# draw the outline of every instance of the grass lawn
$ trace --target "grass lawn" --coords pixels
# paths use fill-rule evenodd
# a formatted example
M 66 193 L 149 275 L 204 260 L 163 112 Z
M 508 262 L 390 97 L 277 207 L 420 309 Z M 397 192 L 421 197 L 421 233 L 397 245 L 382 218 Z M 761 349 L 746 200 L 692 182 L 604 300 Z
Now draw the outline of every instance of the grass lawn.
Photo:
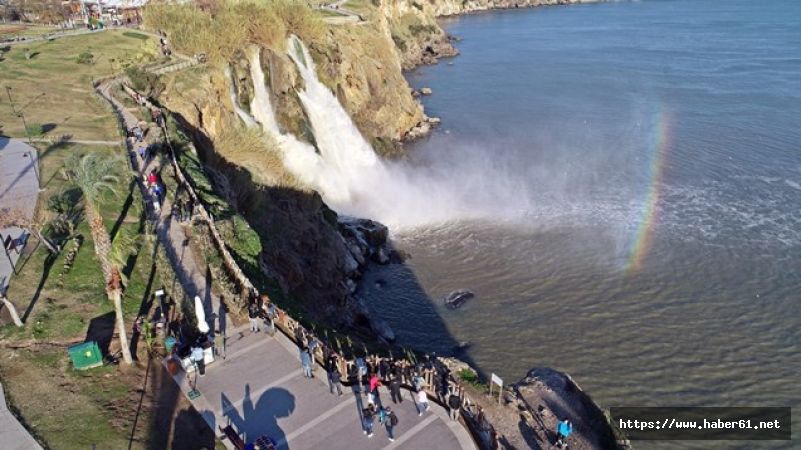
M 0 25 L 0 40 L 13 37 L 39 37 L 43 35 L 55 32 L 62 31 L 57 27 L 49 25 L 18 23 L 4 23 Z
M 89 140 L 119 140 L 118 125 L 105 102 L 93 93 L 92 80 L 110 75 L 112 71 L 121 72 L 127 65 L 145 63 L 156 59 L 157 43 L 153 38 L 141 39 L 142 34 L 112 30 L 102 32 L 11 46 L 0 63 L 0 87 L 3 98 L 0 104 L 0 127 L 4 134 L 15 137 L 25 137 L 25 130 L 20 119 L 14 115 L 5 88 L 10 87 L 12 96 L 17 108 L 23 110 L 29 128 L 40 128 L 49 136 L 71 135 L 74 139 Z M 85 52 L 92 53 L 91 63 L 77 63 L 78 55 Z
M 214 437 L 157 363 L 146 370 L 148 360 L 143 343 L 139 343 L 139 361 L 132 367 L 110 365 L 82 372 L 73 371 L 66 349 L 70 342 L 84 341 L 92 319 L 113 318 L 113 307 L 105 295 L 103 278 L 94 251 L 91 233 L 85 221 L 81 221 L 75 231 L 85 238 L 70 270 L 64 271 L 64 260 L 71 243 L 53 260 L 43 245 L 34 248 L 11 283 L 7 296 L 17 305 L 20 315 L 28 317 L 23 329 L 8 325 L 0 329 L 0 344 L 7 346 L 0 361 L 0 374 L 11 405 L 37 437 L 51 448 L 75 449 L 100 448 L 107 449 L 128 448 L 129 439 L 133 436 L 132 448 L 167 448 L 176 436 L 186 440 L 195 448 L 214 448 Z M 144 234 L 144 219 L 141 195 L 125 162 L 123 148 L 62 144 L 40 147 L 41 173 L 45 189 L 40 195 L 38 214 L 46 214 L 47 198 L 72 188 L 59 172 L 71 153 L 95 152 L 121 158 L 116 174 L 119 178 L 118 195 L 105 195 L 100 208 L 107 227 L 115 237 L 131 234 L 138 237 L 129 252 L 124 272 L 128 278 L 123 304 L 129 332 L 142 304 L 162 285 L 161 270 L 156 269 L 154 254 L 155 240 Z M 115 338 L 109 347 L 112 353 L 119 347 Z

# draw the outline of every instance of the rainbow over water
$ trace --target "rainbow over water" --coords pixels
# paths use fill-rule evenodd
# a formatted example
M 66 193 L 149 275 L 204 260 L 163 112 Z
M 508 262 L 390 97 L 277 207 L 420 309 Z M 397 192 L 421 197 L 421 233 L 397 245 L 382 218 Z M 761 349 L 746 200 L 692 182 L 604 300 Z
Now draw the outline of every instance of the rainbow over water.
M 662 180 L 665 167 L 667 154 L 670 146 L 670 115 L 661 107 L 656 114 L 648 144 L 649 168 L 649 181 L 642 213 L 637 227 L 630 243 L 628 256 L 626 264 L 626 272 L 630 274 L 639 271 L 651 246 L 654 232 L 658 219 L 658 208 L 661 196 Z

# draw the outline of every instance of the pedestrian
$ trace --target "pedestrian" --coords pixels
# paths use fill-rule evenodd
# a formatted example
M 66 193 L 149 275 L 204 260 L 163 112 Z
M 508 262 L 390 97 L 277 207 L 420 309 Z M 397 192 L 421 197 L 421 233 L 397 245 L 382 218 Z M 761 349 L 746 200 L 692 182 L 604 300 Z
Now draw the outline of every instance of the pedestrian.
M 389 406 L 386 408 L 387 418 L 384 423 L 388 438 L 389 442 L 394 442 L 394 429 L 398 424 L 398 419 L 394 411 L 393 412 Z
M 566 440 L 568 436 L 572 433 L 572 423 L 567 419 L 563 419 L 565 420 L 559 422 L 556 429 L 556 443 L 557 447 L 562 448 L 562 447 L 566 448 L 567 444 Z
M 457 394 L 458 390 L 458 386 L 448 398 L 448 404 L 450 411 L 450 416 L 452 420 L 458 420 L 460 411 L 461 403 L 461 397 Z
M 415 393 L 416 401 L 416 406 L 419 416 L 422 416 L 422 413 L 429 410 L 430 407 L 428 401 L 426 391 L 421 389 Z
M 381 359 L 378 366 L 378 370 L 382 381 L 387 381 L 388 379 L 388 375 L 390 367 L 388 362 L 386 358 L 381 358 Z
M 183 206 L 183 202 L 180 197 L 178 198 L 177 198 L 172 208 L 172 218 L 180 222 L 181 220 L 181 213 Z
M 183 219 L 184 222 L 190 221 L 193 213 L 194 207 L 194 202 L 192 198 L 188 198 L 185 204 Z
M 255 301 L 252 301 L 248 307 L 248 315 L 250 323 L 250 331 L 256 333 L 260 331 L 258 322 L 258 318 L 259 314 L 258 307 Z
M 160 184 L 159 183 L 155 183 L 152 187 L 152 194 L 156 199 L 157 201 L 161 202 L 162 198 L 162 194 L 163 192 Z
M 343 396 L 342 392 L 341 375 L 338 369 L 337 361 L 337 357 L 333 355 L 328 359 L 327 368 L 327 376 L 329 387 L 330 392 L 333 396 L 335 387 L 339 396 Z
M 271 334 L 275 335 L 275 323 L 277 312 L 275 305 L 272 303 L 267 295 L 262 295 L 263 305 L 263 309 L 265 313 L 266 319 L 269 323 Z
M 308 340 L 308 350 L 310 354 L 311 355 L 312 355 L 311 363 L 311 367 L 314 368 L 314 363 L 315 361 L 314 356 L 316 351 L 320 344 L 316 337 L 312 335 L 309 335 Z
M 420 391 L 423 389 L 424 379 L 419 374 L 415 372 L 413 376 L 412 382 L 415 392 Z
M 205 376 L 205 357 L 203 348 L 199 345 L 195 345 L 191 350 L 191 358 L 198 371 L 199 376 Z
M 365 360 L 360 354 L 355 360 L 355 364 L 358 372 L 358 376 L 357 381 L 360 386 L 363 383 L 367 373 L 367 366 Z M 367 392 L 366 385 L 364 391 Z
M 402 403 L 401 390 L 401 379 L 397 376 L 393 376 L 389 384 L 391 396 L 393 403 Z
M 215 353 L 220 356 L 224 359 L 226 358 L 226 338 L 223 331 L 215 335 L 214 339 L 215 349 Z
M 147 181 L 148 185 L 152 187 L 153 186 L 157 183 L 157 178 L 156 171 L 154 170 L 153 169 L 147 177 Z
M 298 325 L 295 329 L 294 333 L 295 337 L 296 343 L 298 346 L 303 347 L 305 344 L 303 329 Z
M 367 408 L 363 409 L 362 413 L 363 421 L 363 430 L 365 434 L 369 437 L 373 437 L 373 427 L 374 423 L 375 409 L 374 405 L 369 404 Z
M 379 391 L 379 387 L 382 385 L 377 374 L 373 372 L 369 379 L 369 403 L 378 403 L 380 406 Z
M 147 147 L 145 146 L 138 146 L 138 153 L 143 163 L 145 163 L 147 159 Z
M 305 377 L 309 378 L 313 378 L 312 371 L 311 363 L 312 357 L 310 352 L 308 348 L 303 348 L 301 352 L 301 361 Z

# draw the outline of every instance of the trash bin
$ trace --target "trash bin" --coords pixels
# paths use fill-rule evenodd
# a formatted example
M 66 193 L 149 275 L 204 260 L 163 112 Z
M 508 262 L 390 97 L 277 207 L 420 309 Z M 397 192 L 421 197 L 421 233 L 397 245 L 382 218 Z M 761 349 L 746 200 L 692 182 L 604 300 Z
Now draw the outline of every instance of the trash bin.
M 76 370 L 84 370 L 104 365 L 103 364 L 103 357 L 96 341 L 90 341 L 68 347 L 68 353 Z
M 164 343 L 165 349 L 168 354 L 172 352 L 173 347 L 175 346 L 176 340 L 174 337 L 170 336 L 164 340 Z

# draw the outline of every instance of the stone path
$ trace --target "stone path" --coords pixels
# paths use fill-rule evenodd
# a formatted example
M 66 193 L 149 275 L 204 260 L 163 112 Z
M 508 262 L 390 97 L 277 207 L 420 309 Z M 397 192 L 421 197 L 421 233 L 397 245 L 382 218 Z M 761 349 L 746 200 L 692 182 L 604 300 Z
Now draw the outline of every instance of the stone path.
M 38 151 L 21 140 L 4 137 L 0 137 L 0 214 L 4 211 L 15 211 L 30 219 L 34 216 L 39 192 L 38 171 Z M 4 293 L 14 272 L 13 266 L 19 258 L 22 248 L 7 251 L 0 247 L 0 294 Z M 16 227 L 0 228 L 0 245 L 8 236 L 12 239 L 18 239 L 28 232 Z
M 392 403 L 388 391 L 382 389 L 380 395 L 383 404 L 391 406 L 400 421 L 394 432 L 396 441 L 388 441 L 385 429 L 376 420 L 373 438 L 368 438 L 362 431 L 360 411 L 367 403 L 366 397 L 344 386 L 342 397 L 330 394 L 322 368 L 316 367 L 314 380 L 303 377 L 297 346 L 280 332 L 271 337 L 263 332 L 253 334 L 245 327 L 228 333 L 227 359 L 219 359 L 207 367 L 205 376 L 199 377 L 181 371 L 173 377 L 186 394 L 192 390 L 191 384 L 196 382 L 200 396 L 191 401 L 209 425 L 219 434 L 219 427 L 229 425 L 238 430 L 246 441 L 251 441 L 262 435 L 267 435 L 279 444 L 278 449 L 311 449 L 324 448 L 328 450 L 395 449 L 472 449 L 476 448 L 466 429 L 449 418 L 446 410 L 432 402 L 430 410 L 419 417 L 408 390 L 403 392 L 404 401 L 397 405 Z M 223 440 L 228 448 L 233 448 L 228 441 Z
M 2 385 L 0 385 L 0 442 L 2 442 L 2 448 L 8 450 L 42 450 L 42 447 L 36 441 L 20 423 L 12 413 L 8 410 Z
M 319 6 L 318 9 L 338 14 L 340 16 L 334 16 L 326 17 L 322 20 L 330 24 L 337 25 L 353 23 L 360 24 L 367 23 L 363 19 L 361 15 L 353 11 L 343 7 L 347 0 L 338 0 L 332 3 Z

